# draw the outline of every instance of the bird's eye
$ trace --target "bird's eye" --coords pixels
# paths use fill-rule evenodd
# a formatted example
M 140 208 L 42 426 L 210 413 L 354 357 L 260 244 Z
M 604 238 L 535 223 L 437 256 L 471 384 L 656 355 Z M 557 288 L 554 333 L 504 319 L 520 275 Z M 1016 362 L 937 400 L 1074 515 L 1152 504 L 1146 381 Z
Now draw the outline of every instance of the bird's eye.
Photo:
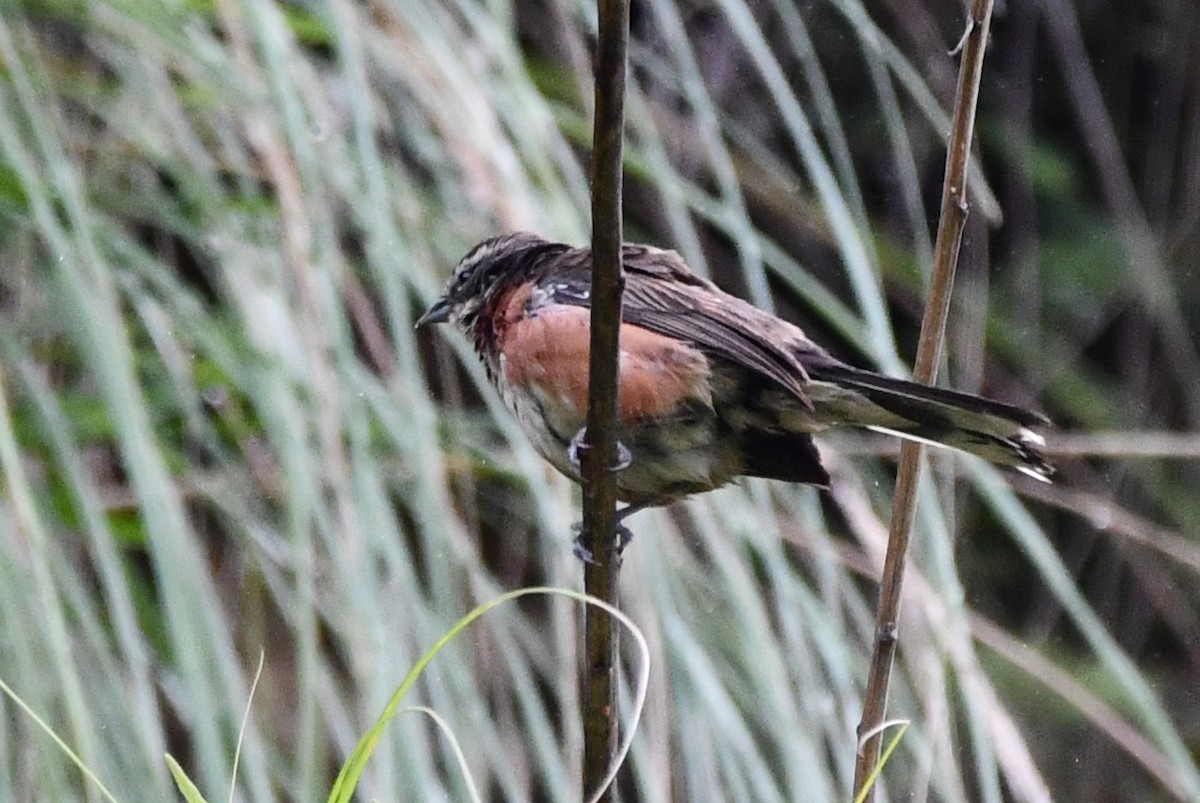
M 466 270 L 459 274 L 456 280 L 455 285 L 456 289 L 461 291 L 466 289 L 470 282 L 473 274 L 473 270 Z

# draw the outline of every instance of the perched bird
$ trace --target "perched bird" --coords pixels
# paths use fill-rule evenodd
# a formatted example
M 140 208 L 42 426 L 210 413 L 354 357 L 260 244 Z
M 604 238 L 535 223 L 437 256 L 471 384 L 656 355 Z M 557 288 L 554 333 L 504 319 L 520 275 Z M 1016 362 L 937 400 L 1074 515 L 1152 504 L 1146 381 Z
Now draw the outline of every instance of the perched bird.
M 631 243 L 622 247 L 625 273 L 619 364 L 619 438 L 627 464 L 617 477 L 619 498 L 629 504 L 620 515 L 719 487 L 742 475 L 824 486 L 830 482 L 811 434 L 836 425 L 859 427 L 968 452 L 1046 481 L 1054 470 L 1039 451 L 1045 440 L 1033 430 L 1048 423 L 1044 416 L 980 397 L 892 378 L 846 365 L 809 339 L 800 328 L 728 294 L 690 270 L 676 252 Z M 588 397 L 591 252 L 522 232 L 497 237 L 478 244 L 457 264 L 444 295 L 425 312 L 416 325 L 453 322 L 472 340 L 489 378 L 539 453 L 562 473 L 578 481 L 577 440 L 586 422 Z

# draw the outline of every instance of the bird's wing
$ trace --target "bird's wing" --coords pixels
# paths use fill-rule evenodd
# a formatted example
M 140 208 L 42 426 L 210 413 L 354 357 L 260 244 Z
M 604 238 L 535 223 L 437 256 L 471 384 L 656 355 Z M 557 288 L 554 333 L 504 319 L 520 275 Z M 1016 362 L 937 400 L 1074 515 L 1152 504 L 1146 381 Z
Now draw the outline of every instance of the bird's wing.
M 811 406 L 805 388 L 809 375 L 800 360 L 800 356 L 827 357 L 824 351 L 807 340 L 801 330 L 722 291 L 709 281 L 693 273 L 676 253 L 643 246 L 626 245 L 623 252 L 626 281 L 623 298 L 623 320 L 652 331 L 688 342 L 705 352 L 745 367 L 785 389 L 807 406 Z M 591 274 L 581 264 L 577 280 L 564 282 L 561 275 L 548 287 L 556 302 L 590 306 L 587 290 Z

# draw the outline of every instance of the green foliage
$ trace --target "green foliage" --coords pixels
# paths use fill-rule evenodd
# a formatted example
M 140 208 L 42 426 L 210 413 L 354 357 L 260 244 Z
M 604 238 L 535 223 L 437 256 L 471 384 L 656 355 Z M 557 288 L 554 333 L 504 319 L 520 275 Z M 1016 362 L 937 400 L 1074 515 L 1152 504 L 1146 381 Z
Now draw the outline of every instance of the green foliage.
M 187 803 L 207 803 L 200 791 L 187 775 L 183 769 L 173 757 L 168 754 L 165 758 L 173 778 L 179 791 Z

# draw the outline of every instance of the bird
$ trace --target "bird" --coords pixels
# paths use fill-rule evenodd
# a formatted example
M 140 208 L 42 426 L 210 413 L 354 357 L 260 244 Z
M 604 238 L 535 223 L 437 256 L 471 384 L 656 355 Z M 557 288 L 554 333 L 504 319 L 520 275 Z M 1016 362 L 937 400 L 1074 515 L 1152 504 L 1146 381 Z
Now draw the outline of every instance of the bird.
M 618 436 L 622 467 L 616 478 L 618 500 L 627 503 L 617 518 L 724 486 L 739 477 L 758 477 L 827 488 L 831 481 L 812 436 L 835 425 L 860 428 L 966 452 L 1047 482 L 1055 471 L 1042 452 L 1046 441 L 1039 431 L 1051 423 L 1043 415 L 979 396 L 890 377 L 843 363 L 809 338 L 801 328 L 724 291 L 691 270 L 677 252 L 646 245 L 622 245 L 624 285 L 619 344 Z M 456 265 L 443 294 L 418 318 L 417 327 L 451 322 L 472 342 L 489 380 L 538 453 L 563 475 L 580 482 L 579 449 L 584 435 L 588 403 L 592 258 L 590 249 L 551 241 L 527 231 L 489 238 L 473 247 Z M 620 547 L 632 536 L 624 530 Z

